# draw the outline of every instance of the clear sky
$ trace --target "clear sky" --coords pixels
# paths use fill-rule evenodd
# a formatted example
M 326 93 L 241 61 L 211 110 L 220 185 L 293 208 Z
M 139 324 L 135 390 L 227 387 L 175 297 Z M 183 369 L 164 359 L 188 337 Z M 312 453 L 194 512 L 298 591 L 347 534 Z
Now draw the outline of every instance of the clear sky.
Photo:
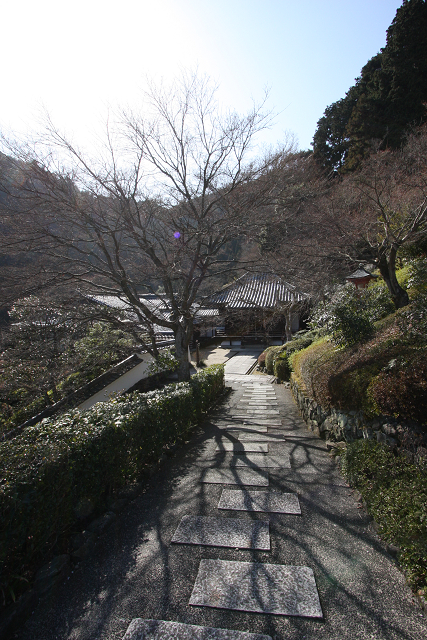
M 170 80 L 184 69 L 197 70 L 212 77 L 220 86 L 219 99 L 222 104 L 241 112 L 249 109 L 253 99 L 259 102 L 266 87 L 270 89 L 268 106 L 278 113 L 273 128 L 265 134 L 263 142 L 274 144 L 284 139 L 287 130 L 295 134 L 302 149 L 309 148 L 318 120 L 328 105 L 344 96 L 365 63 L 386 44 L 386 30 L 402 0 L 113 0 L 11 0 L 3 3 L 1 14 L 2 25 L 0 41 L 1 76 L 0 129 L 15 132 L 37 130 L 39 113 L 43 105 L 57 125 L 83 141 L 111 109 L 121 106 L 136 108 L 147 78 Z

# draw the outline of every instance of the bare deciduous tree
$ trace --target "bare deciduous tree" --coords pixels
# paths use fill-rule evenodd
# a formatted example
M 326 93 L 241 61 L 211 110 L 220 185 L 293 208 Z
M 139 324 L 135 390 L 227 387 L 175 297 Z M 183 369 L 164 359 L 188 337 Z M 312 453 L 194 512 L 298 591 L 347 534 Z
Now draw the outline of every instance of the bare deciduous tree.
M 256 134 L 269 125 L 269 116 L 255 106 L 245 117 L 232 113 L 221 113 L 215 101 L 215 92 L 206 81 L 193 76 L 168 91 L 154 87 L 147 95 L 148 115 L 122 113 L 116 130 L 108 132 L 106 148 L 96 161 L 90 160 L 49 122 L 45 144 L 23 150 L 15 148 L 15 157 L 20 159 L 19 169 L 25 175 L 18 197 L 9 199 L 9 206 L 19 218 L 28 247 L 48 257 L 56 270 L 60 263 L 62 278 L 92 292 L 121 296 L 131 308 L 150 340 L 148 347 L 156 355 L 155 326 L 173 330 L 181 380 L 189 378 L 187 349 L 192 336 L 195 305 L 203 296 L 208 278 L 237 267 L 230 245 L 231 241 L 250 233 L 262 224 L 262 215 L 277 193 L 278 169 L 286 152 L 282 151 L 255 159 L 252 145 Z M 141 296 L 142 290 L 155 292 L 160 285 L 164 293 L 164 310 Z
M 427 129 L 423 127 L 409 136 L 404 147 L 396 151 L 387 150 L 374 153 L 363 162 L 359 170 L 341 180 L 326 180 L 311 167 L 311 157 L 299 163 L 298 171 L 290 172 L 290 178 L 279 198 L 269 236 L 274 246 L 267 246 L 266 256 L 278 273 L 303 287 L 305 281 L 308 291 L 341 277 L 359 262 L 376 264 L 388 288 L 396 309 L 409 303 L 407 292 L 399 285 L 396 276 L 397 263 L 403 249 L 425 237 L 427 233 Z

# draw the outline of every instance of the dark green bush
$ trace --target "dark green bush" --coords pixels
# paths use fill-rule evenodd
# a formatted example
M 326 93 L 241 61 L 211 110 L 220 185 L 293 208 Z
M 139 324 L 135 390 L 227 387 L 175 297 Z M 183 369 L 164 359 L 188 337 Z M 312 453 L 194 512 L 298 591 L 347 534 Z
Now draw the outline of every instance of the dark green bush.
M 379 535 L 386 541 L 400 547 L 399 560 L 405 570 L 412 588 L 427 596 L 427 470 L 409 462 L 404 456 L 395 454 L 386 447 L 370 440 L 358 440 L 348 446 L 342 458 L 342 468 L 351 485 L 358 489 L 366 503 L 368 511 L 379 525 Z
M 313 327 L 326 329 L 333 337 L 336 344 L 346 347 L 354 345 L 369 338 L 374 330 L 374 322 L 385 317 L 393 311 L 393 304 L 385 287 L 375 287 L 363 289 L 357 289 L 352 285 L 348 284 L 336 287 L 328 301 L 319 303 L 312 315 L 311 322 Z
M 286 352 L 282 352 L 276 359 L 274 363 L 274 374 L 279 380 L 286 381 L 290 381 L 290 376 L 292 372 L 292 368 L 289 362 L 288 356 Z
M 319 330 L 308 331 L 296 338 L 282 345 L 268 347 L 258 358 L 258 363 L 266 368 L 266 372 L 270 375 L 274 375 L 281 380 L 289 380 L 292 369 L 288 356 L 293 353 L 309 346 L 315 340 L 319 337 Z
M 281 350 L 282 346 L 271 346 L 266 349 L 264 353 L 265 353 L 265 365 L 267 374 L 272 375 L 274 374 L 274 361 L 278 353 Z
M 288 355 L 306 348 L 312 344 L 319 336 L 319 331 L 312 330 L 306 333 L 300 337 L 295 338 L 283 346 L 286 351 Z
M 184 437 L 224 388 L 224 367 L 216 364 L 193 376 L 190 382 L 169 385 L 162 390 L 122 397 L 106 403 L 99 403 L 87 411 L 74 410 L 56 419 L 46 419 L 13 439 L 0 444 L 0 555 L 1 569 L 0 582 L 4 591 L 26 571 L 38 566 L 58 538 L 71 530 L 76 520 L 75 510 L 80 501 L 89 500 L 94 506 L 95 512 L 104 509 L 108 494 L 141 476 L 145 465 L 158 459 L 164 446 Z

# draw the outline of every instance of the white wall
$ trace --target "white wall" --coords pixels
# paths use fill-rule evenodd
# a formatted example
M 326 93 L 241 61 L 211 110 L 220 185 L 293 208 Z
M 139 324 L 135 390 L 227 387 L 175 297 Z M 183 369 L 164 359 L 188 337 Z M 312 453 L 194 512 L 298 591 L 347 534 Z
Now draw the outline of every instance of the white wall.
M 137 365 L 129 371 L 79 405 L 77 408 L 81 410 L 88 409 L 98 402 L 103 402 L 108 401 L 111 394 L 128 390 L 138 382 L 143 379 L 150 376 L 149 367 L 153 361 L 153 357 L 149 353 L 145 353 L 138 356 L 141 358 L 141 363 Z

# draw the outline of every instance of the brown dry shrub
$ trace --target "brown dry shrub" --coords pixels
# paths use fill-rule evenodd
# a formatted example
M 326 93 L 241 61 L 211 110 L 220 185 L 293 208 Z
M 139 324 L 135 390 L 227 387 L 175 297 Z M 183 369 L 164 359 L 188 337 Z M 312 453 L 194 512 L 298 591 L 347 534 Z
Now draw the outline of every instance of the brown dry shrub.
M 425 354 L 417 354 L 402 365 L 380 372 L 371 382 L 368 393 L 376 405 L 379 413 L 413 420 L 422 424 L 427 424 L 427 362 Z

